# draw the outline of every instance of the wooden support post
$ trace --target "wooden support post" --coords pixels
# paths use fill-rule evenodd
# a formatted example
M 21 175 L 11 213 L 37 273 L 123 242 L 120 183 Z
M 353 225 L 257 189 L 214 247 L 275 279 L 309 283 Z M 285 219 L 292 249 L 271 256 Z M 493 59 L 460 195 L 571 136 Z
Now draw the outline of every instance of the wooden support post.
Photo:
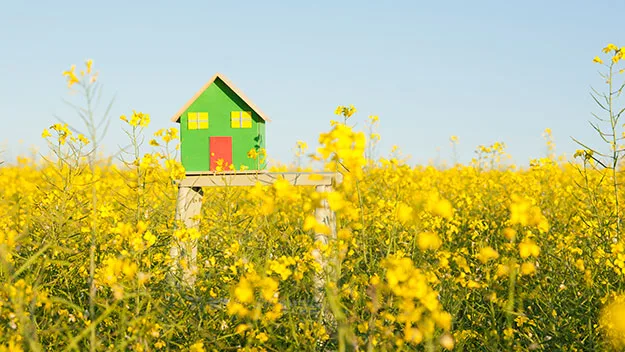
M 342 182 L 342 174 L 334 172 L 278 172 L 252 171 L 252 172 L 204 173 L 188 173 L 184 179 L 176 181 L 179 186 L 175 219 L 182 222 L 186 228 L 197 228 L 200 222 L 193 217 L 200 214 L 202 197 L 202 187 L 218 187 L 253 186 L 259 183 L 265 185 L 271 185 L 279 179 L 283 179 L 296 186 L 315 186 L 318 192 L 328 192 L 332 190 L 332 184 Z M 169 254 L 174 260 L 171 272 L 174 278 L 180 277 L 180 269 L 182 269 L 182 281 L 189 286 L 194 285 L 197 266 L 197 241 L 186 243 L 179 243 L 175 239 Z M 327 261 L 334 258 L 326 258 L 317 250 L 312 253 L 323 269 L 315 278 L 315 298 L 319 307 L 325 307 L 325 288 L 327 277 L 333 278 L 333 271 L 336 265 L 329 265 Z M 330 228 L 330 235 L 316 233 L 315 240 L 327 245 L 336 235 L 335 215 L 330 209 L 328 203 L 324 200 L 320 208 L 315 210 L 316 219 Z
M 197 240 L 190 240 L 186 242 L 181 242 L 174 238 L 170 252 L 170 255 L 174 261 L 172 269 L 174 280 L 179 277 L 180 269 L 182 269 L 182 282 L 190 287 L 194 285 L 196 277 L 197 267 Z M 183 226 L 188 229 L 193 228 L 197 229 L 199 226 L 198 214 L 199 216 L 201 211 L 203 192 L 201 187 L 197 187 L 179 186 L 176 208 L 175 221 L 182 222 Z
M 315 259 L 320 265 L 322 269 L 320 273 L 316 274 L 314 280 L 315 298 L 316 304 L 321 310 L 322 317 L 326 315 L 325 287 L 328 278 L 333 279 L 334 275 L 335 267 L 334 263 L 327 262 L 335 258 L 324 258 L 323 254 L 316 248 L 312 254 Z M 329 206 L 328 201 L 324 199 L 320 205 L 315 211 L 315 217 L 318 222 L 327 226 L 330 230 L 330 234 L 319 233 L 315 234 L 315 242 L 320 241 L 322 244 L 327 245 L 336 238 L 336 221 L 334 212 L 332 212 Z M 327 185 L 318 185 L 315 190 L 320 193 L 332 191 L 332 187 Z

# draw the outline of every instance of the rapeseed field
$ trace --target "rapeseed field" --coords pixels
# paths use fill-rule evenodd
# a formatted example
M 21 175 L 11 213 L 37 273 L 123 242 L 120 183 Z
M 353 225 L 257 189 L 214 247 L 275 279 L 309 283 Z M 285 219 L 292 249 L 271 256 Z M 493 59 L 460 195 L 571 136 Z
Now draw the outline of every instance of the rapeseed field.
M 143 132 L 151 122 L 148 114 L 137 112 L 115 119 L 128 133 L 131 147 L 123 151 L 123 164 L 97 156 L 99 123 L 89 110 L 98 82 L 90 60 L 79 73 L 74 66 L 64 74 L 70 87 L 83 89 L 88 103 L 81 116 L 88 132 L 79 135 L 66 124 L 56 123 L 42 132 L 50 147 L 48 156 L 40 161 L 20 157 L 16 165 L 0 167 L 0 313 L 0 351 L 166 351 L 353 351 L 444 350 L 473 351 L 532 350 L 561 351 L 618 350 L 625 347 L 625 249 L 622 219 L 624 210 L 618 122 L 619 112 L 612 107 L 622 49 L 610 44 L 604 50 L 606 65 L 599 56 L 593 60 L 607 69 L 608 93 L 597 100 L 607 111 L 609 153 L 582 147 L 571 160 L 556 156 L 550 130 L 545 131 L 547 156 L 533 160 L 527 167 L 506 164 L 504 143 L 478 147 L 473 162 L 445 167 L 407 165 L 398 152 L 374 160 L 372 151 L 382 136 L 377 133 L 378 117 L 360 118 L 354 106 L 339 106 L 328 132 L 319 135 L 319 149 L 310 151 L 305 142 L 298 142 L 295 166 L 275 166 L 273 171 L 303 170 L 304 159 L 323 164 L 325 171 L 342 174 L 342 180 L 325 193 L 279 179 L 272 185 L 204 189 L 199 227 L 187 228 L 175 221 L 177 181 L 184 177 L 184 170 L 177 160 L 178 130 L 162 129 L 150 137 Z M 326 206 L 334 213 L 335 224 L 319 222 L 314 210 Z M 196 258 L 172 256 L 171 248 L 197 248 Z M 355 131 L 350 124 L 356 119 L 366 120 L 367 131 Z M 251 150 L 250 158 L 266 158 L 264 150 Z M 151 151 L 142 153 L 141 139 L 148 139 Z M 190 273 L 194 280 L 185 279 L 181 273 Z

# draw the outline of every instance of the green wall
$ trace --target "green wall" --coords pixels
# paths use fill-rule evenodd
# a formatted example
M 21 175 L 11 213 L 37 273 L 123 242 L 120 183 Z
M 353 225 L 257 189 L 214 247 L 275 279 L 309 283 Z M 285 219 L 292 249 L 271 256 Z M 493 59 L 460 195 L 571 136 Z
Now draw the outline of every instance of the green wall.
M 253 148 L 257 149 L 265 148 L 265 122 L 237 95 L 222 81 L 218 77 L 190 106 L 182 115 L 180 119 L 181 145 L 181 161 L 187 172 L 209 171 L 209 136 L 232 136 L 233 151 L 232 160 L 237 171 L 243 165 L 247 166 L 249 170 L 257 170 L 256 160 L 249 159 L 247 155 L 248 151 Z M 187 112 L 209 112 L 209 128 L 204 130 L 187 130 Z M 236 128 L 230 128 L 230 111 L 252 111 L 252 129 Z M 265 167 L 261 164 L 260 169 Z

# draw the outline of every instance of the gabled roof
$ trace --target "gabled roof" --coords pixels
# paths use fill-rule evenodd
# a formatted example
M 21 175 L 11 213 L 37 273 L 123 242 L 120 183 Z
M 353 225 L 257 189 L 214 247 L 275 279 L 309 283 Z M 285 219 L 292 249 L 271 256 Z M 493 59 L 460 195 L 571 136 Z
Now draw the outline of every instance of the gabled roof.
M 199 98 L 202 93 L 218 78 L 222 81 L 236 94 L 253 110 L 258 114 L 260 118 L 267 122 L 271 121 L 270 119 L 237 88 L 226 78 L 220 73 L 217 73 L 185 104 L 171 119 L 172 122 L 179 122 L 181 116 L 189 107 L 195 100 Z

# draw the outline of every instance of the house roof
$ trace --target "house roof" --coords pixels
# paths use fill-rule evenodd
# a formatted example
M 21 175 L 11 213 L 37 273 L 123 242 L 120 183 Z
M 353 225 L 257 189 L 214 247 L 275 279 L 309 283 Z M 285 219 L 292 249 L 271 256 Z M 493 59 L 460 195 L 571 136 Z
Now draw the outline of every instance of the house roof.
M 260 118 L 267 122 L 271 121 L 256 105 L 252 103 L 250 99 L 246 96 L 224 76 L 220 73 L 216 73 L 191 99 L 187 101 L 187 102 L 171 119 L 172 122 L 180 122 L 180 117 L 189 107 L 195 100 L 199 98 L 202 93 L 218 78 L 223 82 L 236 94 L 253 110 L 258 114 Z

